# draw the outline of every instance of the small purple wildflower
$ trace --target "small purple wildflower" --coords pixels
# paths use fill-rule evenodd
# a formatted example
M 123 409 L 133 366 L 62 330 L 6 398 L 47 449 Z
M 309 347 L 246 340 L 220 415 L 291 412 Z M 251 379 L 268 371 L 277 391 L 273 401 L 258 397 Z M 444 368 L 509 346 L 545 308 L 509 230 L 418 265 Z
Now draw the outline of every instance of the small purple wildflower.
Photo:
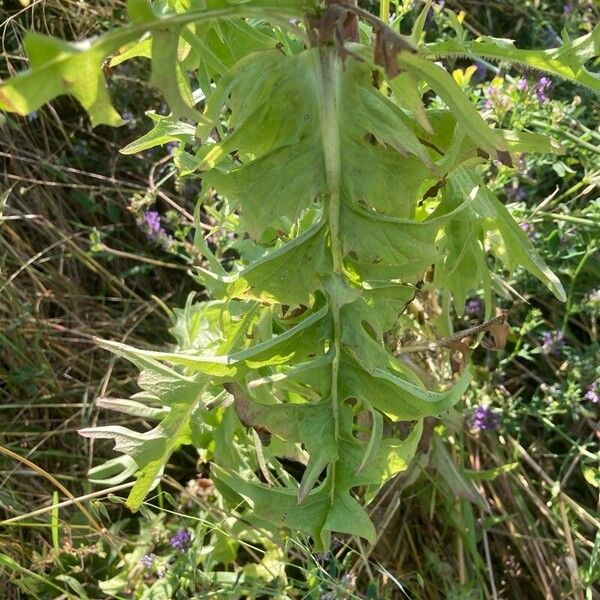
M 179 142 L 175 141 L 171 141 L 166 144 L 166 148 L 168 153 L 171 154 L 178 148 L 179 144 Z
M 533 88 L 533 92 L 536 98 L 540 103 L 544 103 L 548 101 L 548 97 L 546 93 L 552 82 L 549 78 L 545 77 L 541 77 L 536 83 Z
M 467 302 L 466 307 L 466 312 L 468 316 L 476 317 L 480 315 L 482 311 L 483 307 L 482 301 L 479 299 L 472 299 Z
M 500 89 L 494 85 L 490 85 L 485 89 L 488 97 L 483 105 L 487 109 L 493 109 L 499 114 L 505 113 L 512 107 L 512 99 Z
M 155 211 L 146 211 L 143 216 L 143 223 L 147 230 L 149 236 L 153 237 L 157 237 L 165 234 L 165 231 L 161 224 L 161 219 L 159 213 Z
M 174 238 L 169 234 L 168 234 L 162 225 L 159 213 L 155 211 L 148 211 L 143 214 L 142 218 L 138 219 L 138 224 L 145 232 L 149 239 L 158 243 L 167 251 L 171 249 L 174 243 Z
M 588 387 L 584 397 L 591 402 L 596 404 L 600 403 L 600 387 L 597 380 Z
M 520 186 L 510 187 L 509 193 L 513 200 L 517 202 L 521 202 L 525 200 L 527 197 L 527 193 Z
M 191 537 L 188 531 L 184 529 L 180 529 L 172 536 L 169 542 L 172 548 L 182 552 L 188 549 L 191 542 Z
M 140 564 L 144 567 L 146 568 L 150 568 L 153 566 L 155 559 L 156 561 L 156 557 L 157 556 L 152 553 L 151 554 L 147 554 L 143 556 L 140 560 Z
M 522 92 L 523 92 L 527 91 L 528 87 L 528 83 L 526 79 L 524 78 L 520 78 L 517 83 L 517 89 Z
M 563 14 L 566 15 L 570 14 L 573 12 L 574 8 L 573 4 L 571 2 L 567 2 L 563 7 Z
M 547 354 L 559 354 L 561 350 L 565 345 L 564 335 L 562 331 L 559 330 L 555 331 L 549 331 L 545 332 L 542 336 L 542 347 L 543 351 Z
M 532 232 L 533 228 L 532 224 L 528 222 L 524 221 L 519 224 L 520 229 L 525 233 L 529 235 Z
M 134 115 L 130 111 L 126 110 L 122 112 L 122 117 L 124 121 L 133 121 L 134 119 Z
M 472 428 L 479 431 L 493 430 L 497 428 L 500 422 L 500 418 L 497 412 L 490 408 L 482 405 L 478 405 L 474 412 L 471 423 Z
M 27 121 L 31 123 L 38 119 L 38 111 L 34 110 L 27 115 Z
M 487 74 L 487 67 L 485 64 L 480 62 L 476 62 L 475 64 L 476 68 L 475 76 L 477 80 L 482 81 L 486 78 Z

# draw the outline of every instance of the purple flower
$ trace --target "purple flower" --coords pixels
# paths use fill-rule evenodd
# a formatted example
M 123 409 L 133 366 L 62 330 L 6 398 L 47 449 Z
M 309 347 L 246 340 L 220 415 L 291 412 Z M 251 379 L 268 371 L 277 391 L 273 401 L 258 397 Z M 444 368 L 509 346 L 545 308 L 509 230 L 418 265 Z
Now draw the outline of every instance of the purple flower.
M 472 299 L 467 302 L 466 307 L 466 311 L 467 315 L 472 316 L 478 316 L 481 314 L 483 307 L 481 300 L 477 299 Z
M 147 554 L 143 556 L 140 560 L 140 564 L 144 567 L 146 568 L 150 568 L 153 566 L 155 559 L 156 561 L 156 557 L 152 552 L 151 554 Z
M 174 243 L 173 237 L 167 233 L 161 223 L 161 218 L 158 212 L 154 211 L 148 211 L 144 213 L 142 218 L 138 220 L 138 224 L 143 228 L 148 238 L 159 243 L 165 250 L 169 251 L 172 247 Z
M 149 233 L 157 235 L 161 233 L 163 230 L 159 213 L 155 211 L 147 211 L 143 217 L 144 223 L 148 229 Z
M 584 398 L 596 404 L 600 403 L 600 389 L 597 381 L 589 385 L 586 392 Z
M 182 552 L 186 550 L 189 546 L 191 542 L 191 536 L 188 531 L 184 529 L 180 529 L 172 536 L 169 542 L 172 548 Z
M 38 111 L 34 110 L 27 115 L 27 121 L 30 122 L 30 123 L 35 121 L 38 117 Z
M 512 107 L 512 101 L 510 97 L 502 91 L 503 90 L 493 85 L 489 85 L 485 90 L 488 97 L 484 103 L 484 107 L 488 109 L 493 109 L 499 113 L 505 113 Z
M 472 429 L 480 431 L 493 430 L 497 428 L 500 422 L 500 418 L 497 412 L 490 408 L 482 405 L 479 405 L 475 410 L 473 414 L 471 423 Z
M 541 77 L 536 83 L 533 88 L 533 91 L 536 98 L 540 103 L 544 103 L 548 101 L 548 96 L 547 98 L 546 92 L 552 83 L 550 79 L 546 77 Z
M 475 75 L 478 80 L 482 81 L 486 78 L 487 74 L 487 68 L 485 64 L 480 62 L 478 62 L 474 65 L 476 66 L 476 71 Z
M 509 188 L 508 195 L 511 196 L 514 201 L 519 202 L 524 201 L 527 197 L 527 193 L 520 186 L 516 185 Z
M 543 351 L 547 354 L 559 354 L 561 350 L 565 345 L 564 336 L 563 332 L 559 330 L 555 331 L 549 331 L 545 332 L 542 336 L 542 347 Z
M 520 78 L 517 83 L 517 89 L 522 92 L 525 92 L 528 88 L 528 83 L 526 79 L 522 78 Z
M 574 9 L 574 7 L 572 3 L 570 1 L 563 6 L 563 14 L 567 15 L 572 13 Z
M 130 111 L 126 110 L 122 112 L 122 117 L 124 121 L 133 121 L 134 119 L 134 115 Z
M 171 154 L 178 148 L 179 144 L 179 142 L 175 141 L 171 141 L 166 144 L 166 148 L 168 153 Z

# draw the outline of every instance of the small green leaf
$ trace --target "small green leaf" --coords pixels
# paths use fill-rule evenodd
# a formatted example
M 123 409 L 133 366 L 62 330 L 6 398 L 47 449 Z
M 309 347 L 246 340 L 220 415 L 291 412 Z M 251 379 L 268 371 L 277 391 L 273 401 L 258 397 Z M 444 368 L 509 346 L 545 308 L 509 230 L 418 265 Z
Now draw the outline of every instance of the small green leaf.
M 591 485 L 596 488 L 600 488 L 600 469 L 587 465 L 582 468 L 582 470 L 585 480 Z
M 176 28 L 169 29 L 158 29 L 153 32 L 152 43 L 152 72 L 151 83 L 162 92 L 175 117 L 180 118 L 187 118 L 196 123 L 205 119 L 202 114 L 196 109 L 188 77 L 183 69 L 179 58 L 180 36 L 180 29 Z
M 170 142 L 177 141 L 184 143 L 190 143 L 194 140 L 195 132 L 195 127 L 186 123 L 179 121 L 173 116 L 164 116 L 156 114 L 154 111 L 150 111 L 145 114 L 154 122 L 154 127 L 150 131 L 140 138 L 129 144 L 119 151 L 123 154 L 128 155 L 139 153 L 159 145 L 164 145 Z
M 465 469 L 464 473 L 467 478 L 477 481 L 493 481 L 500 475 L 517 470 L 521 465 L 517 462 L 513 463 L 510 463 L 493 468 L 477 471 Z

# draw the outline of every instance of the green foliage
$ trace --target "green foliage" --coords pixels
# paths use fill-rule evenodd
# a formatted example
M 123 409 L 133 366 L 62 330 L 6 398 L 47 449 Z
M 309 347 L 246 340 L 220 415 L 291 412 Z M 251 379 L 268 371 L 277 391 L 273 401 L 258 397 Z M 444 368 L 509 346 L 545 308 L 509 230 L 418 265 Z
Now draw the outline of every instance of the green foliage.
M 375 540 L 375 530 L 363 506 L 387 480 L 406 468 L 416 451 L 424 419 L 452 408 L 470 384 L 469 369 L 456 381 L 448 374 L 437 390 L 427 390 L 417 371 L 396 357 L 386 340 L 424 279 L 461 313 L 469 293 L 483 287 L 490 315 L 492 276 L 485 257 L 492 244 L 509 271 L 520 265 L 549 287 L 560 301 L 567 298 L 561 285 L 483 178 L 489 159 L 511 164 L 510 152 L 560 151 L 556 145 L 532 134 L 490 128 L 450 74 L 429 57 L 469 53 L 541 68 L 597 90 L 597 78 L 583 63 L 596 54 L 599 29 L 562 48 L 544 53 L 515 50 L 509 43 L 487 40 L 470 43 L 461 40 L 410 49 L 398 35 L 375 20 L 362 45 L 342 30 L 345 9 L 334 2 L 327 10 L 313 2 L 288 0 L 284 2 L 208 0 L 204 2 L 128 3 L 132 23 L 81 47 L 32 35 L 26 45 L 32 68 L 0 87 L 0 108 L 25 115 L 60 94 L 72 93 L 87 110 L 94 125 L 120 123 L 106 92 L 101 63 L 120 48 L 116 61 L 142 56 L 152 59 L 152 83 L 160 89 L 174 113 L 168 117 L 151 116 L 155 129 L 125 149 L 127 154 L 176 140 L 193 148 L 178 155 L 187 173 L 196 173 L 222 199 L 221 216 L 233 220 L 238 237 L 248 236 L 246 248 L 230 273 L 200 268 L 196 274 L 217 301 L 186 306 L 200 324 L 195 331 L 176 329 L 182 348 L 172 352 L 144 351 L 113 342 L 100 343 L 140 368 L 140 393 L 117 408 L 159 421 L 145 434 L 120 426 L 89 427 L 80 433 L 91 438 L 115 440 L 115 449 L 131 457 L 139 471 L 126 505 L 136 510 L 157 482 L 170 455 L 183 444 L 205 449 L 220 491 L 233 501 L 247 500 L 257 518 L 310 535 L 316 548 L 328 548 L 334 531 Z M 430 89 L 440 98 L 441 109 L 425 108 L 421 97 Z M 304 467 L 297 483 L 282 460 L 291 458 Z M 307 14 L 315 29 L 307 32 L 287 20 Z M 408 436 L 395 433 L 396 421 L 410 421 Z M 127 477 L 132 464 L 124 460 L 117 465 Z M 335 44 L 326 37 L 332 22 L 336 28 Z M 254 21 L 256 17 L 271 19 L 272 29 Z M 198 73 L 194 90 L 186 74 Z M 375 57 L 371 58 L 371 36 L 376 36 Z M 392 53 L 380 59 L 381 44 Z M 392 77 L 400 66 L 402 85 Z M 449 460 L 438 445 L 436 455 Z
M 468 42 L 462 40 L 460 34 L 456 39 L 445 42 L 438 42 L 427 46 L 427 51 L 431 56 L 440 57 L 462 55 L 483 57 L 495 61 L 505 61 L 541 71 L 586 87 L 595 92 L 600 94 L 600 74 L 587 68 L 586 63 L 598 56 L 598 50 L 600 46 L 600 27 L 596 27 L 593 31 L 574 40 L 566 39 L 560 48 L 545 50 L 516 49 L 512 40 L 484 37 L 477 40 Z

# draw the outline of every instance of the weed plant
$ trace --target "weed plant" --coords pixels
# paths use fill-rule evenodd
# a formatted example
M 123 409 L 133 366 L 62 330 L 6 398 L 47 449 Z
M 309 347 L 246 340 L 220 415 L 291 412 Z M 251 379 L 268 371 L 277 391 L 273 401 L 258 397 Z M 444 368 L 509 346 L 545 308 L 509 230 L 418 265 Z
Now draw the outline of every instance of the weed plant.
M 109 447 L 87 442 L 74 432 L 94 424 L 116 424 L 145 429 L 145 419 L 99 411 L 98 397 L 128 397 L 135 389 L 135 371 L 96 348 L 93 337 L 117 339 L 134 345 L 161 348 L 172 338 L 182 348 L 191 317 L 183 308 L 189 293 L 200 291 L 185 269 L 198 261 L 191 232 L 197 188 L 179 177 L 167 148 L 124 157 L 117 152 L 149 129 L 139 107 L 161 109 L 161 100 L 144 82 L 143 63 L 116 69 L 112 75 L 113 97 L 129 119 L 125 127 L 91 129 L 76 103 L 66 98 L 21 120 L 10 116 L 0 130 L 3 171 L 0 278 L 2 454 L 0 461 L 0 575 L 7 583 L 0 592 L 8 598 L 359 598 L 472 599 L 599 598 L 600 562 L 598 449 L 600 274 L 600 158 L 600 105 L 592 96 L 565 83 L 541 81 L 541 75 L 460 59 L 450 68 L 489 122 L 552 134 L 568 150 L 560 159 L 529 156 L 511 168 L 496 163 L 488 174 L 489 186 L 504 193 L 505 201 L 569 292 L 566 304 L 559 304 L 540 284 L 521 271 L 509 280 L 498 265 L 494 290 L 513 328 L 503 352 L 475 351 L 476 381 L 462 403 L 441 421 L 430 422 L 434 442 L 409 471 L 389 483 L 371 507 L 379 536 L 373 545 L 340 536 L 327 554 L 314 554 L 292 535 L 280 542 L 227 506 L 190 446 L 172 456 L 161 484 L 134 515 L 122 506 L 130 483 L 117 481 L 106 489 L 90 485 L 87 471 L 113 456 Z M 448 7 L 474 32 L 516 39 L 519 47 L 549 47 L 564 26 L 575 36 L 599 21 L 592 2 L 510 2 L 485 5 L 466 0 L 433 6 L 430 35 L 443 39 L 453 24 Z M 3 77 L 21 68 L 19 43 L 29 28 L 76 40 L 107 29 L 123 18 L 121 3 L 48 2 L 3 8 Z M 474 295 L 455 325 L 465 327 L 482 321 L 481 295 Z M 210 238 L 219 257 L 235 256 L 235 242 L 226 235 Z M 415 319 L 428 319 L 436 310 L 427 297 L 417 297 L 411 309 Z M 444 367 L 424 355 L 422 367 L 434 373 Z M 417 8 L 407 1 L 396 8 L 411 17 Z M 210 213 L 203 217 L 207 233 L 215 225 Z M 165 313 L 165 303 L 183 310 Z

